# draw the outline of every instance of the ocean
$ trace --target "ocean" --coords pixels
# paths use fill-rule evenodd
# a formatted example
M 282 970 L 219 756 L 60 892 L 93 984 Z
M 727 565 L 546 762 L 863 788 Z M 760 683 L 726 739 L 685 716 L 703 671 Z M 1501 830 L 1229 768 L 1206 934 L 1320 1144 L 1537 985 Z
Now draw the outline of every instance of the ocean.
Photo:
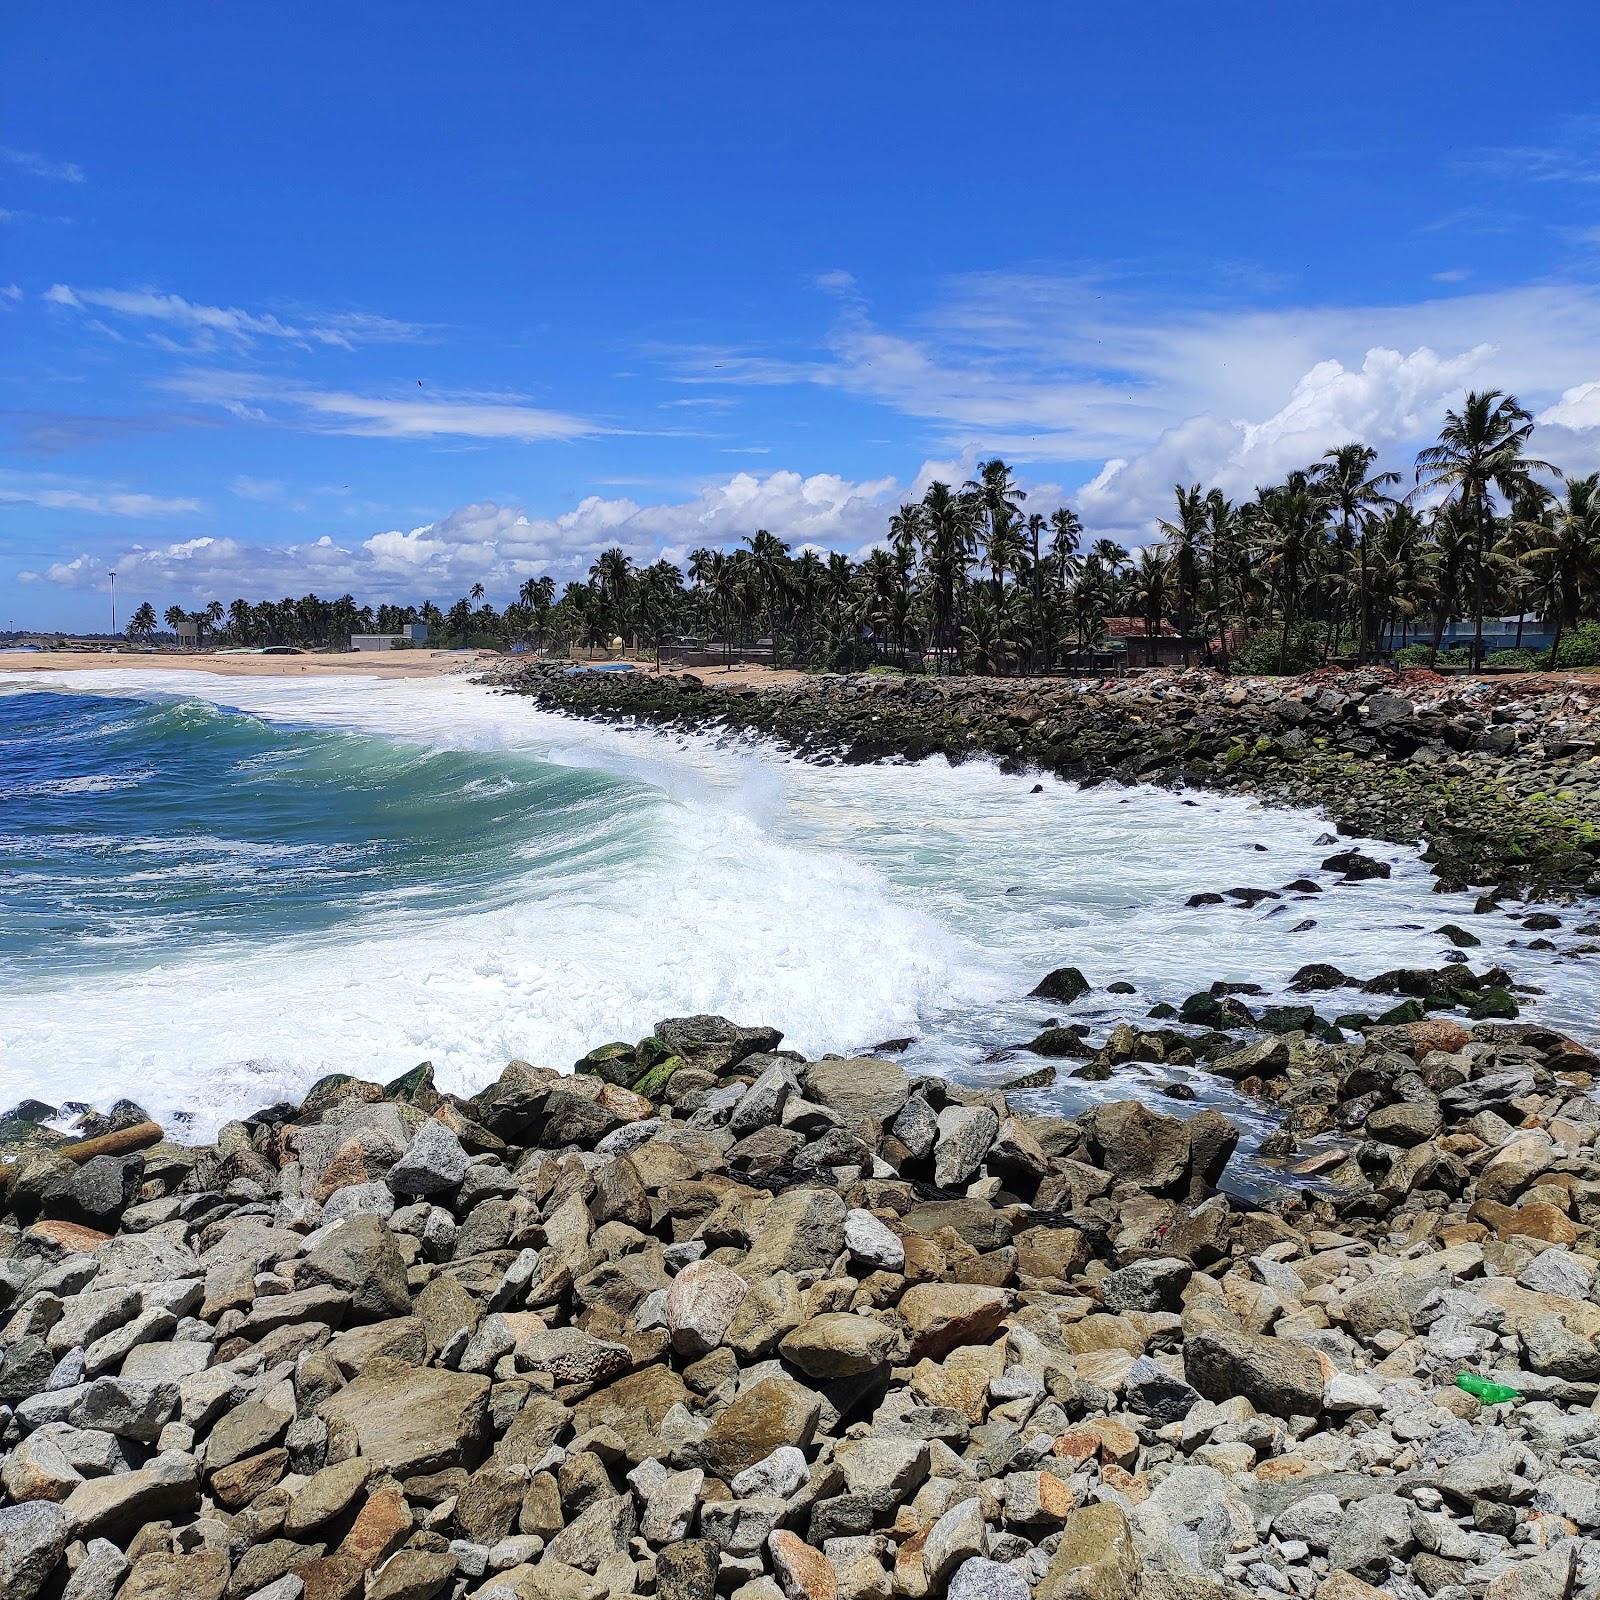
M 1504 915 L 1473 917 L 1471 896 L 1440 895 L 1413 850 L 1357 840 L 1394 868 L 1391 878 L 1258 905 L 1184 908 L 1194 891 L 1284 886 L 1330 853 L 1323 819 L 1234 797 L 1071 784 L 1003 774 L 990 763 L 815 767 L 742 741 L 578 724 L 454 677 L 418 681 L 245 678 L 129 671 L 7 676 L 0 664 L 0 1110 L 24 1097 L 103 1104 L 128 1096 L 186 1137 L 210 1137 L 224 1120 L 302 1093 L 327 1071 L 384 1079 L 431 1059 L 442 1087 L 470 1093 L 516 1058 L 565 1068 L 596 1043 L 642 1037 L 660 1017 L 704 1010 L 781 1027 L 798 1050 L 853 1052 L 908 1034 L 907 1068 L 990 1082 L 1031 1069 L 1036 1059 L 992 1060 L 999 1047 L 1030 1037 L 1058 1009 L 1024 997 L 1048 969 L 1077 964 L 1094 984 L 1131 981 L 1134 995 L 1093 993 L 1069 1012 L 1099 1030 L 1221 979 L 1281 986 L 1303 962 L 1331 961 L 1358 976 L 1446 958 L 1441 922 L 1469 923 L 1484 942 L 1473 964 L 1503 959 L 1542 991 L 1525 1012 L 1593 1039 L 1592 968 L 1527 946 L 1532 936 Z M 1202 1073 L 1128 1066 L 1102 1085 L 1069 1079 L 1035 1099 L 1064 1107 L 1135 1094 L 1171 1111 L 1159 1090 L 1176 1075 L 1259 1134 L 1265 1115 Z

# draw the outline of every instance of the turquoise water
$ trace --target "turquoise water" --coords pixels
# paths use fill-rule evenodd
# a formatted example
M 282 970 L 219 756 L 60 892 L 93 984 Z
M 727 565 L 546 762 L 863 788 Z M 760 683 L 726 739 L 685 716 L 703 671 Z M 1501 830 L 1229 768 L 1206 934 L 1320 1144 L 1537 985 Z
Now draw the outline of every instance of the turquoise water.
M 1098 985 L 1125 978 L 1136 994 L 1093 993 L 1071 1011 L 1100 1030 L 1222 978 L 1280 988 L 1301 963 L 1329 960 L 1356 974 L 1446 959 L 1441 922 L 1469 922 L 1485 941 L 1474 961 L 1504 960 L 1542 990 L 1530 1012 L 1590 1037 L 1593 976 L 1584 960 L 1525 948 L 1530 936 L 1508 917 L 1472 917 L 1470 898 L 1438 895 L 1413 851 L 1365 841 L 1395 868 L 1390 880 L 1329 889 L 1313 899 L 1187 911 L 1193 891 L 1282 884 L 1319 868 L 1324 821 L 1227 797 L 1035 783 L 984 764 L 817 768 L 738 741 L 572 723 L 455 678 L 418 681 L 251 678 L 130 670 L 8 675 L 0 663 L 0 1109 L 25 1095 L 106 1103 L 125 1094 L 192 1135 L 304 1089 L 330 1069 L 387 1079 L 427 1058 L 446 1087 L 469 1093 L 516 1058 L 563 1067 L 604 1039 L 638 1039 L 661 1017 L 704 1010 L 780 1026 L 803 1052 L 859 1051 L 889 1037 L 915 1036 L 908 1067 L 992 1081 L 1033 1064 L 990 1060 L 998 1047 L 1034 1034 L 1053 1010 L 1024 996 L 1045 970 L 1072 962 Z M 1063 1081 L 1049 1104 L 1139 1095 L 1170 1111 L 1159 1090 L 1174 1075 L 1258 1130 L 1263 1115 L 1203 1075 L 1130 1066 L 1102 1085 Z
M 441 750 L 275 723 L 225 705 L 48 692 L 0 694 L 0 983 L 71 969 L 112 972 L 185 952 L 195 941 L 286 940 L 336 927 L 372 908 L 404 899 L 414 916 L 429 917 L 504 903 L 517 876 L 532 869 L 549 884 L 586 869 L 597 850 L 622 863 L 638 841 L 606 820 L 620 783 L 601 774 L 481 753 Z

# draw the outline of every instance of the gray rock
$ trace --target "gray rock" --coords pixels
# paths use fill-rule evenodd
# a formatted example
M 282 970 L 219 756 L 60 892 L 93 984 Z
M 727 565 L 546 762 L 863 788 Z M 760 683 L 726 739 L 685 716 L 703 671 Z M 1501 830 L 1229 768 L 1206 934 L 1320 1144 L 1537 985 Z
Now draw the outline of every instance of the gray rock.
M 568 1327 L 527 1334 L 516 1345 L 514 1356 L 516 1367 L 522 1371 L 549 1373 L 558 1384 L 596 1385 L 607 1382 L 628 1370 L 633 1362 L 632 1354 L 625 1345 L 601 1341 L 577 1328 Z
M 1030 1600 L 1030 1590 L 1027 1582 L 1013 1566 L 975 1555 L 963 1562 L 950 1577 L 947 1592 L 948 1600 Z
M 324 1232 L 306 1256 L 305 1273 L 314 1283 L 319 1281 L 349 1294 L 353 1311 L 366 1320 L 402 1315 L 411 1310 L 405 1262 L 391 1233 L 378 1217 L 365 1212 L 342 1220 Z
M 403 1154 L 386 1175 L 388 1186 L 398 1195 L 427 1195 L 452 1190 L 460 1184 L 467 1171 L 468 1158 L 455 1134 L 439 1120 L 431 1118 L 420 1126 Z
M 786 1501 L 779 1497 L 763 1495 L 708 1503 L 701 1510 L 702 1535 L 712 1540 L 728 1555 L 749 1556 L 760 1553 L 771 1533 L 780 1525 L 788 1510 Z
M 991 1108 L 952 1105 L 939 1112 L 937 1119 L 938 1132 L 934 1154 L 934 1182 L 944 1189 L 967 1185 L 982 1164 L 998 1132 L 999 1119 Z
M 1294 1415 L 1317 1416 L 1322 1412 L 1324 1387 L 1320 1362 L 1312 1349 L 1289 1340 L 1249 1334 L 1228 1329 L 1208 1327 L 1193 1333 L 1184 1343 L 1185 1377 L 1203 1397 L 1219 1402 L 1242 1394 L 1260 1410 L 1283 1417 Z
M 729 1131 L 738 1139 L 760 1128 L 778 1123 L 788 1100 L 800 1091 L 790 1066 L 780 1061 L 764 1069 L 742 1094 L 734 1106 L 728 1122 Z
M 82 1558 L 63 1590 L 62 1600 L 112 1600 L 128 1570 L 127 1559 L 114 1543 L 103 1538 L 89 1540 Z
M 845 1246 L 853 1259 L 864 1266 L 898 1273 L 903 1268 L 905 1259 L 904 1247 L 900 1240 L 881 1220 L 865 1209 L 855 1208 L 846 1213 L 844 1235 Z
M 792 1445 L 782 1445 L 766 1457 L 735 1475 L 729 1484 L 735 1496 L 742 1498 L 765 1496 L 789 1497 L 808 1481 L 809 1469 L 803 1452 Z
M 1300 1540 L 1316 1551 L 1327 1551 L 1338 1535 L 1343 1518 L 1343 1510 L 1337 1497 L 1327 1493 L 1313 1493 L 1296 1502 L 1277 1515 L 1272 1522 L 1272 1530 L 1280 1539 Z
M 914 1159 L 925 1159 L 932 1151 L 938 1135 L 937 1117 L 928 1102 L 920 1096 L 913 1096 L 907 1100 L 895 1119 L 891 1131 L 905 1146 Z
M 666 1294 L 664 1313 L 674 1351 L 690 1359 L 707 1353 L 721 1344 L 736 1312 L 750 1290 L 745 1278 L 717 1261 L 699 1260 L 684 1267 L 673 1280 Z
M 173 1418 L 178 1406 L 178 1389 L 174 1383 L 100 1377 L 84 1387 L 70 1415 L 73 1426 L 99 1430 L 146 1444 L 155 1443 L 163 1427 Z
M 1329 1546 L 1328 1559 L 1333 1568 L 1352 1572 L 1359 1577 L 1380 1579 L 1387 1575 L 1390 1561 L 1405 1559 L 1415 1548 L 1410 1505 L 1397 1495 L 1380 1493 L 1356 1501 L 1347 1507 L 1339 1529 Z
M 1174 1311 L 1180 1308 L 1182 1291 L 1192 1274 L 1190 1263 L 1176 1258 L 1150 1258 L 1132 1263 L 1107 1275 L 1101 1284 L 1102 1302 L 1109 1311 Z
M 604 1496 L 592 1502 L 549 1542 L 545 1559 L 561 1562 L 592 1573 L 605 1557 L 625 1553 L 636 1530 L 636 1514 L 631 1494 Z
M 67 1516 L 57 1504 L 44 1501 L 32 1501 L 21 1505 L 0 1509 L 0 1592 L 9 1600 L 33 1600 L 44 1588 L 65 1550 L 69 1529 Z
M 193 1457 L 179 1451 L 162 1452 L 142 1468 L 87 1480 L 76 1488 L 63 1505 L 72 1538 L 88 1539 L 100 1535 L 116 1539 L 151 1520 L 170 1517 L 192 1508 L 199 1498 L 199 1468 Z
M 1588 1296 L 1594 1281 L 1594 1262 L 1559 1248 L 1550 1248 L 1537 1253 L 1517 1275 L 1517 1282 L 1526 1289 L 1580 1300 Z
M 359 1214 L 370 1214 L 386 1221 L 392 1218 L 395 1210 L 395 1196 L 386 1183 L 374 1182 L 348 1184 L 336 1191 L 322 1207 L 319 1220 L 322 1225 Z
M 906 1104 L 910 1093 L 910 1081 L 905 1071 L 893 1063 L 878 1058 L 864 1057 L 818 1061 L 807 1064 L 801 1071 L 801 1082 L 808 1098 L 847 1117 L 858 1117 L 881 1125 L 895 1118 Z
M 662 1545 L 687 1537 L 700 1501 L 705 1479 L 703 1470 L 697 1468 L 665 1474 L 646 1496 L 641 1497 L 642 1509 L 638 1531 L 651 1545 Z
M 843 1474 L 848 1493 L 875 1498 L 884 1503 L 901 1503 L 910 1499 L 928 1476 L 930 1452 L 926 1441 L 869 1437 L 861 1439 L 845 1440 L 835 1451 L 835 1464 Z
M 987 1554 L 987 1535 L 980 1501 L 974 1496 L 949 1508 L 933 1523 L 923 1547 L 924 1568 L 930 1588 L 935 1589 L 946 1583 L 951 1573 L 969 1559 Z

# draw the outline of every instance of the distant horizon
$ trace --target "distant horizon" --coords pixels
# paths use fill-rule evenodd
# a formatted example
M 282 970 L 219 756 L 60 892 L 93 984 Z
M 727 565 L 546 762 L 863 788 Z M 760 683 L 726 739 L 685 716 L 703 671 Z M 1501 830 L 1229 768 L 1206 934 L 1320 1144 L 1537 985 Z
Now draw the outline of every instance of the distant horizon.
M 1487 4 L 1429 4 L 1355 5 L 1336 31 L 1315 14 L 1235 4 L 1093 18 L 1020 3 L 997 30 L 963 6 L 761 12 L 709 3 L 682 17 L 634 6 L 586 15 L 388 8 L 381 51 L 364 10 L 336 7 L 262 28 L 242 13 L 203 9 L 166 28 L 109 3 L 67 5 L 5 18 L 8 114 L 0 156 L 0 628 L 74 633 L 109 626 L 108 572 L 131 607 L 315 593 L 444 606 L 477 582 L 501 605 L 531 576 L 580 579 L 598 550 L 618 546 L 639 566 L 771 532 L 859 557 L 882 542 L 895 506 L 1002 455 L 1034 505 L 1072 504 L 1090 536 L 1147 545 L 1182 482 L 1242 496 L 1354 438 L 1402 470 L 1468 388 L 1514 392 L 1536 418 L 1539 453 L 1576 475 L 1600 468 L 1600 133 L 1591 75 L 1600 22 L 1568 6 L 1530 5 L 1508 31 Z M 1449 22 L 1451 71 L 1425 71 Z

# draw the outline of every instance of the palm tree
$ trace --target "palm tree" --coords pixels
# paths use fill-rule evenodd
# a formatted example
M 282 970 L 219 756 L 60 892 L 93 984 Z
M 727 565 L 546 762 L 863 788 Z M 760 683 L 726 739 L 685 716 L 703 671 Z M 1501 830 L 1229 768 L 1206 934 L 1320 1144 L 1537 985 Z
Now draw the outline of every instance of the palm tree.
M 1159 522 L 1167 547 L 1178 600 L 1178 623 L 1184 667 L 1190 665 L 1190 620 L 1197 595 L 1201 553 L 1208 530 L 1208 509 L 1206 495 L 1198 483 L 1187 489 L 1176 484 L 1177 522 Z
M 1556 506 L 1548 544 L 1530 554 L 1538 572 L 1541 609 L 1555 623 L 1548 664 L 1553 668 L 1556 664 L 1564 627 L 1578 619 L 1582 596 L 1600 586 L 1600 472 L 1564 482 L 1565 493 Z
M 1342 619 L 1342 593 L 1346 580 L 1346 567 L 1353 542 L 1359 536 L 1358 624 L 1358 661 L 1364 662 L 1370 652 L 1372 633 L 1368 560 L 1370 532 L 1374 515 L 1390 502 L 1383 490 L 1400 482 L 1399 474 L 1391 471 L 1372 473 L 1378 452 L 1362 443 L 1349 443 L 1327 451 L 1317 470 L 1318 480 L 1340 522 L 1339 573 L 1341 599 L 1334 618 L 1333 649 L 1338 650 Z
M 1164 611 L 1169 566 L 1167 558 L 1160 547 L 1149 546 L 1140 550 L 1134 577 L 1134 592 L 1144 618 L 1147 638 L 1147 664 L 1153 667 L 1157 664 L 1156 641 Z
M 1282 612 L 1278 669 L 1280 674 L 1287 671 L 1289 638 L 1297 613 L 1304 581 L 1322 542 L 1324 501 L 1307 471 L 1297 470 L 1290 473 L 1286 483 L 1259 493 L 1268 558 L 1277 584 Z
M 136 639 L 147 642 L 156 632 L 158 619 L 154 607 L 146 600 L 136 608 L 129 620 L 126 631 L 130 639 Z
M 953 635 L 959 641 L 957 601 L 974 547 L 972 502 L 953 494 L 946 483 L 932 482 L 924 496 L 922 525 L 923 559 L 931 590 L 934 645 L 947 662 Z
M 1430 646 L 1429 665 L 1436 665 L 1446 619 L 1458 609 L 1464 575 L 1472 575 L 1475 564 L 1477 533 L 1470 504 L 1458 498 L 1444 503 L 1435 509 L 1429 528 L 1431 551 L 1430 590 L 1434 605 L 1434 620 Z
M 1210 585 L 1210 608 L 1216 619 L 1221 672 L 1226 676 L 1230 671 L 1230 600 L 1233 584 L 1233 569 L 1238 557 L 1240 520 L 1234 508 L 1219 489 L 1213 488 L 1207 496 L 1203 552 Z M 1209 649 L 1209 620 L 1202 616 L 1202 629 Z
M 1481 668 L 1483 656 L 1484 587 L 1493 517 L 1491 494 L 1497 490 L 1509 503 L 1526 490 L 1533 472 L 1555 472 L 1548 464 L 1523 453 L 1534 424 L 1531 415 L 1515 398 L 1498 391 L 1469 391 L 1460 411 L 1448 411 L 1437 442 L 1417 454 L 1415 477 L 1419 489 L 1443 488 L 1466 507 L 1467 524 L 1473 543 L 1472 599 L 1474 631 L 1472 669 Z
M 1027 496 L 1014 483 L 1009 468 L 1003 460 L 996 458 L 980 465 L 978 479 L 968 481 L 964 488 L 973 497 L 984 525 L 984 553 L 991 570 L 991 578 L 997 597 L 1003 587 L 1003 575 L 1014 568 L 1021 545 L 1016 532 L 1021 503 Z
M 600 553 L 591 566 L 588 578 L 596 593 L 599 603 L 595 618 L 597 624 L 620 636 L 627 624 L 628 606 L 633 584 L 633 564 L 631 558 L 619 547 L 609 547 Z
M 773 645 L 773 663 L 777 665 L 780 641 L 779 610 L 790 549 L 786 543 L 765 529 L 759 529 L 747 539 L 758 614 L 764 614 Z

